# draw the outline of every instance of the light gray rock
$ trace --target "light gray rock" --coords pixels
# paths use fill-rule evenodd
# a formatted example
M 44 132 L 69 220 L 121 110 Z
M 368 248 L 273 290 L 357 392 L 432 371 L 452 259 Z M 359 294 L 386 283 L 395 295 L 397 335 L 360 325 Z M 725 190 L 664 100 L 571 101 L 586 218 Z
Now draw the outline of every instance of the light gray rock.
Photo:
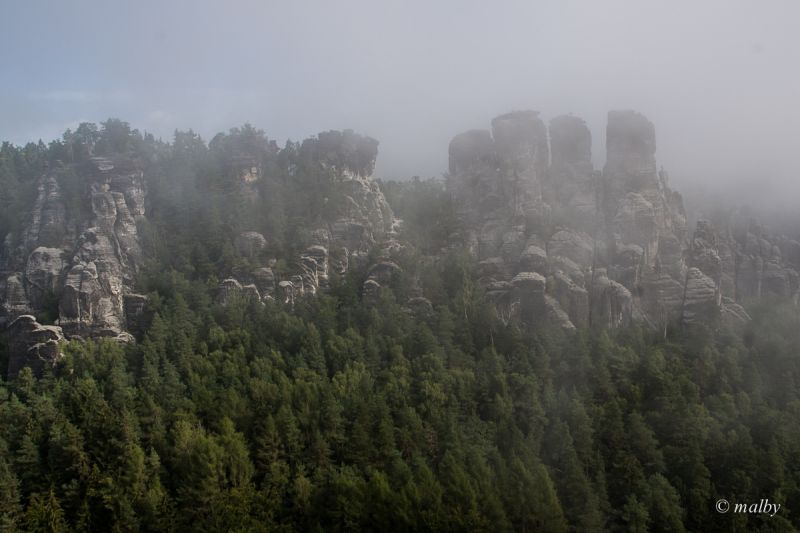
M 609 111 L 606 135 L 606 164 L 602 175 L 607 188 L 605 201 L 606 205 L 616 205 L 623 196 L 632 193 L 640 193 L 649 189 L 657 189 L 659 185 L 655 156 L 656 144 L 654 125 L 641 114 L 634 111 L 622 110 Z
M 562 229 L 553 234 L 548 243 L 547 250 L 548 256 L 560 256 L 568 259 L 583 267 L 588 267 L 593 264 L 594 248 L 594 240 L 589 236 L 576 230 L 568 229 Z
M 547 312 L 548 323 L 549 322 L 556 325 L 562 329 L 568 331 L 572 331 L 576 329 L 575 325 L 571 321 L 567 313 L 562 308 L 557 300 L 550 296 L 545 296 L 545 305 Z
M 0 255 L 5 257 L 6 268 L 13 272 L 5 282 L 1 305 L 7 318 L 12 319 L 19 314 L 40 312 L 54 300 L 58 301 L 59 321 L 66 335 L 83 337 L 100 336 L 119 337 L 126 327 L 124 295 L 132 292 L 133 282 L 141 254 L 138 235 L 137 220 L 143 218 L 145 190 L 142 170 L 129 158 L 120 156 L 112 158 L 93 158 L 79 170 L 86 189 L 76 192 L 82 196 L 76 205 L 85 207 L 67 209 L 59 181 L 63 174 L 60 169 L 51 170 L 39 179 L 37 195 L 23 229 L 19 234 L 5 239 L 4 250 Z
M 2 314 L 7 318 L 9 322 L 18 316 L 29 312 L 30 306 L 22 279 L 21 274 L 15 273 L 7 277 L 4 281 L 2 288 L 3 297 L 2 306 Z
M 744 308 L 744 307 L 732 300 L 731 298 L 723 297 L 722 300 L 721 312 L 723 320 L 734 327 L 743 325 L 751 320 L 751 318 Z
M 621 198 L 614 220 L 614 230 L 622 243 L 639 245 L 649 256 L 654 255 L 658 236 L 658 228 L 654 206 L 639 193 L 628 193 Z
M 541 274 L 547 273 L 548 269 L 548 260 L 546 251 L 540 247 L 532 244 L 527 246 L 520 256 L 518 266 L 520 271 L 528 271 L 537 272 Z
M 329 280 L 329 267 L 328 250 L 324 246 L 318 245 L 313 245 L 301 254 L 299 263 L 302 273 L 304 284 L 310 294 L 314 294 L 321 289 L 327 288 Z
M 621 284 L 609 279 L 605 269 L 599 268 L 593 273 L 590 297 L 590 326 L 608 329 L 615 329 L 630 324 L 634 318 L 633 299 L 629 290 Z
M 20 370 L 26 367 L 30 367 L 34 374 L 40 376 L 46 367 L 53 367 L 61 355 L 60 344 L 65 341 L 61 328 L 56 326 L 47 326 L 39 324 L 33 315 L 20 315 L 8 326 L 9 352 L 8 377 L 13 378 L 17 376 Z
M 573 116 L 562 115 L 551 120 L 549 129 L 552 167 L 551 168 L 551 179 L 561 186 L 573 185 L 582 186 L 592 179 L 593 166 L 591 160 L 591 133 L 585 122 L 580 118 Z
M 235 298 L 242 294 L 242 284 L 237 280 L 232 278 L 228 278 L 220 282 L 218 289 L 217 300 L 220 304 L 227 305 Z
M 533 201 L 541 200 L 543 184 L 549 163 L 548 135 L 546 127 L 536 111 L 517 111 L 496 117 L 492 121 L 492 133 L 495 143 L 495 148 L 505 180 L 507 195 L 513 203 L 524 203 L 529 199 Z
M 660 330 L 664 325 L 676 322 L 681 317 L 685 291 L 685 278 L 677 279 L 665 271 L 648 270 L 643 274 L 638 295 L 639 303 L 646 316 L 653 326 L 658 326 Z
M 707 319 L 714 316 L 719 311 L 721 302 L 716 282 L 696 268 L 689 268 L 687 276 L 683 306 L 682 318 L 685 323 L 690 323 L 702 319 Z
M 229 305 L 238 301 L 261 302 L 261 296 L 255 284 L 244 284 L 233 278 L 229 278 L 220 282 L 217 291 L 216 302 L 222 305 Z
M 560 271 L 558 271 L 548 278 L 547 287 L 549 295 L 559 304 L 559 308 L 567 314 L 571 325 L 581 327 L 588 326 L 589 322 L 589 295 L 587 290 L 581 286 L 577 285 L 569 276 Z
M 283 280 L 278 283 L 277 295 L 279 300 L 284 304 L 293 305 L 295 300 L 295 288 L 292 282 L 287 280 Z
M 471 173 L 479 174 L 481 170 L 491 172 L 496 169 L 496 157 L 493 137 L 488 130 L 470 130 L 453 138 L 449 146 L 449 172 L 451 178 Z M 468 187 L 476 183 L 466 183 Z M 448 188 L 453 188 L 453 184 L 448 184 Z M 481 178 L 477 174 L 475 178 Z
M 23 244 L 25 250 L 32 250 L 38 246 L 51 247 L 58 247 L 65 236 L 66 216 L 66 210 L 63 202 L 62 195 L 57 179 L 54 175 L 48 175 L 40 179 L 37 188 L 37 197 L 32 208 L 29 222 L 24 231 Z
M 55 296 L 59 292 L 66 264 L 64 252 L 60 249 L 54 248 L 39 247 L 32 251 L 26 264 L 25 277 L 27 284 L 27 298 L 32 309 L 41 310 L 49 297 Z

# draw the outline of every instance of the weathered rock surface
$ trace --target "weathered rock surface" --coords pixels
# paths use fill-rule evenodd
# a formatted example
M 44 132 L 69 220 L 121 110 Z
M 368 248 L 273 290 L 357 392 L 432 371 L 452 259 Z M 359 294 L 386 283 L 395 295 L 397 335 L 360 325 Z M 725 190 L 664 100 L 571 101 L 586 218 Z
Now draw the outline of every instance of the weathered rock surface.
M 685 292 L 682 312 L 684 321 L 693 321 L 700 317 L 707 316 L 719 309 L 719 294 L 717 286 L 714 280 L 698 269 L 693 267 L 688 270 L 685 288 Z
M 276 289 L 275 284 L 275 275 L 272 269 L 268 267 L 259 267 L 252 274 L 254 284 L 263 298 L 273 298 Z
M 403 247 L 398 238 L 400 221 L 396 219 L 377 183 L 371 177 L 377 155 L 377 141 L 347 130 L 325 132 L 303 142 L 299 152 L 302 160 L 311 162 L 327 176 L 331 197 L 320 226 L 312 231 L 303 251 L 291 260 L 291 272 L 281 279 L 267 266 L 257 268 L 254 272 L 231 272 L 231 279 L 244 286 L 252 283 L 262 299 L 275 298 L 290 305 L 301 295 L 312 296 L 327 288 L 332 275 L 342 275 L 355 266 L 369 267 L 367 260 L 371 251 L 377 248 L 386 259 Z M 252 260 L 258 260 L 258 256 L 266 247 L 269 237 L 248 230 L 239 235 L 235 242 L 239 253 Z M 389 281 L 378 271 L 386 265 L 380 260 L 373 268 L 371 276 L 380 285 Z M 220 287 L 220 301 L 225 302 L 229 291 L 238 291 L 226 280 Z M 249 175 L 264 176 L 260 168 L 246 169 Z
M 41 375 L 46 367 L 52 367 L 60 357 L 60 344 L 65 340 L 60 327 L 40 325 L 32 315 L 21 315 L 11 322 L 8 328 L 9 354 L 8 377 L 12 378 L 17 376 L 20 370 L 29 366 L 35 375 Z
M 582 119 L 571 116 L 556 117 L 547 128 L 536 113 L 526 111 L 507 114 L 492 120 L 492 131 L 474 130 L 455 136 L 450 145 L 450 171 L 446 184 L 460 208 L 465 231 L 460 243 L 476 256 L 480 282 L 504 319 L 549 321 L 568 329 L 578 324 L 612 328 L 637 320 L 659 328 L 672 321 L 723 320 L 747 321 L 747 314 L 738 302 L 768 295 L 799 300 L 800 242 L 772 237 L 754 221 L 731 220 L 718 230 L 701 220 L 690 239 L 681 195 L 669 188 L 667 174 L 657 168 L 655 127 L 646 117 L 633 111 L 610 111 L 606 135 L 606 164 L 601 174 L 591 167 L 591 134 Z M 529 290 L 519 290 L 533 273 L 547 277 L 536 290 L 538 307 L 533 305 Z
M 125 295 L 132 293 L 134 277 L 141 254 L 136 222 L 144 216 L 145 189 L 143 172 L 136 162 L 125 156 L 112 158 L 93 158 L 76 170 L 80 172 L 79 188 L 68 197 L 62 190 L 60 169 L 53 169 L 40 179 L 35 200 L 22 231 L 6 238 L 2 253 L 4 278 L 0 283 L 0 314 L 9 324 L 22 314 L 53 314 L 57 305 L 57 322 L 67 337 L 107 336 L 124 339 L 127 326 Z M 69 202 L 78 208 L 66 209 Z

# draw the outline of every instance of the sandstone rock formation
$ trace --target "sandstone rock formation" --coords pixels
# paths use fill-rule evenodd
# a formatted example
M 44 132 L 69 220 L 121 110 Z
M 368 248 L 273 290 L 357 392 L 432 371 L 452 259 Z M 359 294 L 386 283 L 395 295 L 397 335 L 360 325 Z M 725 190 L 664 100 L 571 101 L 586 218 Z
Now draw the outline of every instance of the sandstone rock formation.
M 17 376 L 20 370 L 29 366 L 35 375 L 41 375 L 46 367 L 52 367 L 60 357 L 60 344 L 65 340 L 60 327 L 54 326 L 46 326 L 39 324 L 32 315 L 21 315 L 12 321 L 8 328 L 9 352 L 8 377 L 12 378 Z
M 591 134 L 583 121 L 570 115 L 554 118 L 548 129 L 535 111 L 508 113 L 492 120 L 492 131 L 474 130 L 455 136 L 450 145 L 450 171 L 446 185 L 460 208 L 465 231 L 461 242 L 477 257 L 480 282 L 496 305 L 500 316 L 525 322 L 552 322 L 569 329 L 578 324 L 614 328 L 636 320 L 660 328 L 673 321 L 691 322 L 720 316 L 733 321 L 747 320 L 747 314 L 737 301 L 769 294 L 798 300 L 798 243 L 770 238 L 757 223 L 732 223 L 718 231 L 701 221 L 690 239 L 681 195 L 669 188 L 667 174 L 657 169 L 655 127 L 641 114 L 631 111 L 611 111 L 608 116 L 606 164 L 601 174 L 591 164 Z
M 749 319 L 742 303 L 761 297 L 800 301 L 800 241 L 775 236 L 745 213 L 733 213 L 725 220 L 699 221 L 690 236 L 681 196 L 669 187 L 667 174 L 657 167 L 655 128 L 643 115 L 632 111 L 610 111 L 608 118 L 605 165 L 601 173 L 592 167 L 591 134 L 583 120 L 573 116 L 556 117 L 546 126 L 536 111 L 519 111 L 500 116 L 491 121 L 491 130 L 472 130 L 456 136 L 450 144 L 447 188 L 460 212 L 463 232 L 454 239 L 475 257 L 479 283 L 503 320 L 531 326 L 549 323 L 565 329 L 592 327 L 615 328 L 636 321 L 661 329 L 670 323 L 724 320 L 738 324 Z M 144 219 L 146 189 L 142 165 L 128 155 L 92 157 L 87 153 L 83 163 L 48 169 L 36 184 L 35 198 L 19 230 L 4 236 L 0 251 L 0 328 L 9 330 L 13 373 L 28 364 L 38 372 L 58 358 L 58 345 L 63 339 L 105 336 L 128 342 L 145 331 L 151 319 L 146 296 L 135 292 L 135 276 L 142 259 L 138 223 Z M 274 300 L 290 306 L 329 287 L 331 280 L 357 267 L 367 274 L 361 290 L 365 303 L 377 303 L 386 288 L 406 279 L 396 259 L 405 246 L 398 234 L 402 229 L 373 176 L 378 141 L 348 131 L 329 131 L 283 150 L 246 127 L 238 139 L 219 135 L 208 146 L 221 163 L 220 170 L 245 204 L 257 210 L 275 185 L 297 177 L 319 194 L 307 196 L 317 202 L 289 244 L 251 220 L 233 228 L 225 244 L 232 255 L 214 295 L 220 304 Z M 407 310 L 417 316 L 430 316 L 433 307 L 420 291 L 412 291 Z M 275 250 L 283 247 L 292 252 L 277 258 Z M 284 167 L 275 163 L 285 155 Z
M 324 177 L 330 193 L 320 225 L 312 230 L 306 248 L 291 260 L 291 272 L 279 280 L 270 267 L 259 267 L 253 272 L 231 272 L 231 278 L 220 285 L 219 301 L 226 302 L 230 293 L 242 291 L 233 285 L 234 281 L 245 287 L 251 283 L 262 300 L 276 297 L 280 301 L 290 304 L 303 295 L 314 295 L 328 287 L 331 275 L 343 275 L 355 265 L 366 267 L 369 253 L 377 249 L 385 260 L 402 247 L 398 237 L 400 221 L 396 219 L 377 183 L 371 179 L 377 154 L 377 141 L 348 130 L 321 133 L 315 138 L 306 140 L 299 149 L 299 158 Z M 254 260 L 265 247 L 269 237 L 252 231 L 246 231 L 239 235 L 235 244 L 241 254 Z M 249 168 L 257 160 L 240 155 L 246 167 L 237 173 L 255 176 L 266 176 L 259 167 Z M 380 288 L 381 279 L 373 275 L 374 283 Z M 319 214 L 309 212 L 309 219 Z
M 134 307 L 142 314 L 142 307 L 126 306 L 125 297 L 131 293 L 140 253 L 136 222 L 144 217 L 145 186 L 142 171 L 135 161 L 123 156 L 114 158 L 92 158 L 78 170 L 78 182 L 72 181 L 70 191 L 65 193 L 62 186 L 62 169 L 52 169 L 39 180 L 36 198 L 21 232 L 7 236 L 0 256 L 0 320 L 9 325 L 29 324 L 33 319 L 17 320 L 22 315 L 50 315 L 67 337 L 108 336 L 129 341 L 128 316 Z M 49 327 L 41 326 L 44 330 L 54 334 Z M 12 358 L 18 355 L 12 349 Z

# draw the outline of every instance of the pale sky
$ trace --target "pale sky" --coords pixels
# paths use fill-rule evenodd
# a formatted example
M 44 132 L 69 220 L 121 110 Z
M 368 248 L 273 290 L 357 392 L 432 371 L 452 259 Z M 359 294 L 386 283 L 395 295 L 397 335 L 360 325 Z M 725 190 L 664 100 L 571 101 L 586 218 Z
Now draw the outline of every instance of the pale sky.
M 800 174 L 795 157 L 800 151 L 800 2 L 792 0 L 664 1 L 633 0 L 551 1 L 374 1 L 154 1 L 88 0 L 82 1 L 4 0 L 0 22 L 0 139 L 17 143 L 54 138 L 76 123 L 118 117 L 168 140 L 173 130 L 193 128 L 206 138 L 248 121 L 282 144 L 286 139 L 299 140 L 323 130 L 351 128 L 380 140 L 377 177 L 403 179 L 413 175 L 438 176 L 446 170 L 448 140 L 463 130 L 488 126 L 492 117 L 514 109 L 539 109 L 545 119 L 570 112 L 585 119 L 593 132 L 595 165 L 603 166 L 606 112 L 610 109 L 631 108 L 645 113 L 656 125 L 659 160 L 680 190 L 724 194 L 797 206 L 800 201 Z

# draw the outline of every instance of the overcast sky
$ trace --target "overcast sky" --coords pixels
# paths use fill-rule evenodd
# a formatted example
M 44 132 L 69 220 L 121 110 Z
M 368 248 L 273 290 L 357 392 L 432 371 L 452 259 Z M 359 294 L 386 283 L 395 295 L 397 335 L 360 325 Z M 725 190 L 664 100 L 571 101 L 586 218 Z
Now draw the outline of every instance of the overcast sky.
M 722 183 L 740 195 L 799 203 L 800 105 L 800 2 L 795 0 L 659 1 L 630 0 L 544 1 L 279 1 L 26 1 L 4 0 L 0 22 L 0 138 L 18 143 L 53 138 L 82 121 L 99 121 L 114 115 L 168 140 L 174 129 L 194 129 L 206 137 L 249 121 L 282 144 L 287 139 L 299 140 L 323 130 L 351 128 L 377 138 L 381 142 L 377 176 L 387 178 L 441 175 L 446 169 L 449 138 L 465 129 L 488 127 L 491 117 L 515 109 L 539 109 L 546 120 L 565 112 L 584 117 L 593 132 L 595 165 L 603 165 L 606 112 L 610 109 L 631 108 L 645 113 L 656 125 L 659 161 L 671 174 L 673 184 L 685 190 L 723 191 Z

